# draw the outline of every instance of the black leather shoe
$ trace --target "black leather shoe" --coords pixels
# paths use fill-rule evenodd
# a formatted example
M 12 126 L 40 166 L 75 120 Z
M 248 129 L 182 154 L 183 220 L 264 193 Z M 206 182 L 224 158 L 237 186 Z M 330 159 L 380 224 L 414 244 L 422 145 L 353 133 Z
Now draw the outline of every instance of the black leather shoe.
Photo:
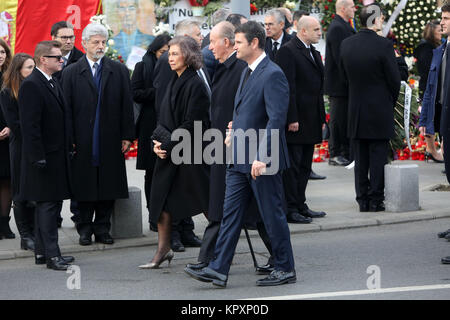
M 385 207 L 383 202 L 378 202 L 380 203 L 370 203 L 369 210 L 371 212 L 378 212 L 385 211 Z
M 39 255 L 35 256 L 35 264 L 38 265 L 45 264 L 46 262 L 46 257 L 42 255 Z M 61 256 L 62 259 L 67 263 L 71 263 L 75 261 L 75 258 L 72 256 Z
M 369 202 L 367 201 L 360 201 L 359 204 L 359 211 L 362 212 L 369 212 Z
M 311 218 L 321 218 L 325 216 L 327 214 L 324 212 L 318 212 L 311 210 L 309 208 L 305 210 L 301 212 L 300 211 L 300 215 Z
M 255 271 L 256 274 L 261 275 L 268 275 L 274 270 L 274 266 L 270 264 L 265 264 L 267 265 L 259 266 L 257 267 Z
M 202 241 L 195 235 L 191 236 L 193 237 L 187 237 L 189 238 L 183 237 L 181 237 L 181 241 L 185 248 L 186 247 L 201 247 L 202 243 Z
M 297 279 L 296 280 L 296 275 L 295 271 L 290 272 L 286 272 L 277 270 L 275 270 L 267 277 L 256 281 L 257 286 L 275 286 L 284 284 L 289 283 L 295 283 Z
M 319 175 L 312 170 L 311 171 L 309 179 L 312 180 L 321 180 L 326 179 L 326 176 L 323 176 Z
M 79 243 L 81 246 L 85 246 L 93 244 L 92 243 L 92 236 L 87 234 L 81 234 L 79 239 Z
M 445 169 L 441 171 L 443 174 L 446 174 L 446 170 Z
M 29 250 L 34 251 L 35 249 L 35 243 L 33 238 L 29 237 L 23 237 L 25 238 L 21 238 L 21 245 L 20 245 L 22 250 Z
M 337 156 L 329 159 L 329 165 L 340 166 L 346 166 L 350 164 L 351 162 L 347 159 L 341 156 Z
M 306 217 L 296 212 L 292 213 L 290 213 L 287 215 L 287 219 L 288 223 L 307 224 L 311 223 L 312 221 L 312 219 L 308 217 Z
M 441 261 L 442 264 L 450 264 L 450 256 L 449 256 L 442 258 Z
M 63 271 L 67 270 L 70 265 L 61 257 L 55 257 L 48 259 L 46 263 L 47 263 L 47 268 L 60 271 Z
M 187 268 L 194 270 L 200 270 L 208 266 L 208 263 L 202 262 L 195 264 L 187 264 L 186 267 Z
M 185 248 L 181 242 L 181 240 L 176 238 L 172 238 L 171 241 L 171 249 L 175 252 L 184 252 L 185 250 Z
M 95 235 L 95 242 L 100 243 L 112 245 L 110 244 L 114 244 L 114 240 L 111 236 L 110 234 L 106 233 L 105 234 L 97 235 Z
M 186 274 L 195 279 L 204 282 L 212 282 L 214 286 L 215 285 L 224 288 L 226 287 L 228 276 L 219 273 L 207 267 L 204 268 L 200 270 L 196 270 L 186 267 L 184 270 Z
M 450 229 L 447 230 L 443 232 L 438 233 L 438 238 L 446 238 L 447 235 L 450 234 Z

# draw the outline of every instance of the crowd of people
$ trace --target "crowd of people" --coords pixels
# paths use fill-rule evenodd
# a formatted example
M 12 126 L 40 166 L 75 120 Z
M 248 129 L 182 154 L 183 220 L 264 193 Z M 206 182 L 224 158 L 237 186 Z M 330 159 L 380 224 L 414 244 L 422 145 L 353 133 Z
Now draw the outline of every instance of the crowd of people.
M 263 25 L 226 9 L 215 11 L 212 31 L 204 39 L 199 23 L 190 18 L 176 24 L 174 38 L 165 33 L 156 37 L 130 77 L 125 66 L 104 56 L 109 32 L 100 24 L 90 24 L 83 29 L 82 42 L 85 55 L 75 47 L 73 27 L 66 22 L 56 22 L 51 31 L 52 40 L 38 43 L 33 57 L 19 52 L 13 56 L 6 43 L 0 40 L 0 68 L 3 80 L 0 103 L 0 238 L 15 238 L 9 226 L 11 202 L 23 250 L 34 250 L 36 264 L 46 264 L 49 269 L 66 270 L 75 257 L 61 255 L 58 243 L 58 231 L 61 221 L 62 201 L 69 198 L 80 246 L 92 245 L 92 235 L 97 243 L 113 244 L 110 221 L 116 199 L 129 197 L 124 156 L 134 139 L 138 139 L 137 170 L 145 170 L 145 194 L 151 230 L 158 232 L 158 245 L 153 257 L 139 269 L 156 269 L 166 261 L 170 264 L 175 252 L 184 251 L 186 246 L 200 247 L 198 262 L 186 265 L 185 272 L 194 279 L 224 287 L 242 227 L 256 229 L 270 254 L 266 264 L 257 268 L 256 273 L 267 276 L 257 281 L 258 286 L 270 286 L 296 282 L 296 274 L 288 223 L 311 223 L 312 219 L 325 217 L 326 213 L 309 209 L 306 199 L 307 181 L 317 175 L 312 172 L 314 145 L 321 142 L 326 125 L 324 94 L 330 97 L 330 165 L 345 166 L 354 161 L 356 200 L 362 213 L 384 211 L 384 166 L 388 160 L 388 142 L 394 135 L 394 106 L 399 94 L 400 82 L 408 77 L 407 65 L 388 39 L 380 36 L 385 16 L 378 3 L 362 8 L 359 18 L 361 29 L 358 33 L 349 23 L 356 11 L 353 0 L 337 0 L 336 14 L 327 32 L 325 64 L 320 53 L 314 46 L 323 37 L 320 22 L 306 12 L 272 9 L 266 13 Z M 421 130 L 427 137 L 427 157 L 438 162 L 445 161 L 434 147 L 435 132 L 448 137 L 449 81 L 446 77 L 448 53 L 441 37 L 450 35 L 450 5 L 443 5 L 441 23 L 433 21 L 426 26 L 423 41 L 417 49 L 423 99 Z M 209 163 L 203 157 L 208 147 L 201 138 L 210 129 L 216 129 L 219 145 L 214 154 L 216 162 Z M 192 217 L 203 213 L 208 221 L 201 241 L 195 234 Z M 179 149 L 181 142 L 174 137 L 181 129 L 191 134 L 187 148 Z M 263 132 L 259 137 L 238 133 Z M 182 162 L 174 161 L 181 154 Z M 200 126 L 200 135 L 194 134 Z

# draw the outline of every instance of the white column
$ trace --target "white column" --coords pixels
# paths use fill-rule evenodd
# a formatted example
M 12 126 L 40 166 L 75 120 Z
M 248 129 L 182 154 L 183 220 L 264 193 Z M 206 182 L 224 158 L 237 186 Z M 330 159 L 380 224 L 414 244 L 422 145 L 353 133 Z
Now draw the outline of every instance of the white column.
M 232 12 L 232 13 L 236 13 L 241 14 L 247 17 L 248 19 L 250 16 L 250 0 L 231 0 L 230 3 L 230 8 Z

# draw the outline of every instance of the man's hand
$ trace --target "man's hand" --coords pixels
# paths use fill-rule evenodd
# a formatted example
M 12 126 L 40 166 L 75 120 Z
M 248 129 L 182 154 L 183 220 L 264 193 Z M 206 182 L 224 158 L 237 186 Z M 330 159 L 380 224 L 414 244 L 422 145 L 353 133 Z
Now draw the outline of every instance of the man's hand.
M 9 137 L 10 133 L 10 129 L 7 127 L 6 127 L 1 131 L 0 132 L 0 140 L 3 140 Z
M 39 169 L 44 169 L 46 167 L 46 163 L 47 164 L 45 159 L 41 160 L 40 160 L 33 163 L 33 166 Z
M 420 134 L 424 136 L 425 138 L 426 134 L 426 127 L 419 127 L 419 130 Z
M 299 129 L 299 124 L 300 123 L 297 122 L 289 124 L 288 129 L 288 131 L 295 132 L 297 132 Z
M 265 173 L 266 169 L 266 164 L 262 162 L 255 160 L 252 165 L 251 172 L 252 177 L 255 181 L 257 179 L 255 178 Z
M 127 140 L 122 140 L 122 153 L 125 153 L 129 151 L 131 144 L 131 142 Z
M 161 149 L 161 142 L 157 141 L 158 140 L 153 140 L 154 145 L 154 149 L 153 150 L 159 158 L 164 159 L 168 158 L 167 157 L 167 151 Z
M 232 121 L 230 121 L 228 125 L 228 128 L 226 137 L 224 143 L 227 147 L 230 147 L 231 145 L 231 135 L 232 125 Z

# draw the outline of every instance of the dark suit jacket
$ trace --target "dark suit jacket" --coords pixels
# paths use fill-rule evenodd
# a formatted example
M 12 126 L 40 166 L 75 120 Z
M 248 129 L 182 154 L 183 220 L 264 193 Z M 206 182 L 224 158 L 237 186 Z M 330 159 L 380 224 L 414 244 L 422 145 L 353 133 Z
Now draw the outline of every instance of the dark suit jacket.
M 233 128 L 234 132 L 232 137 L 233 163 L 228 167 L 243 173 L 250 173 L 253 161 L 257 160 L 273 166 L 272 173 L 277 173 L 289 167 L 289 158 L 285 134 L 286 120 L 289 103 L 289 86 L 286 78 L 282 70 L 266 56 L 252 73 L 243 87 L 242 85 L 247 69 L 243 71 L 238 89 L 236 94 L 233 118 Z M 246 139 L 239 131 L 247 132 L 247 130 L 252 131 L 256 130 L 256 138 Z M 278 146 L 278 150 L 271 150 L 271 141 L 277 139 L 273 143 Z M 277 130 L 278 138 L 271 130 Z M 265 130 L 265 134 L 260 135 L 260 130 Z M 271 164 L 271 160 L 279 162 Z M 239 157 L 246 162 L 239 161 Z M 273 160 L 266 156 L 271 155 Z
M 79 50 L 75 47 L 72 50 L 66 65 L 64 68 L 76 62 L 82 57 L 84 56 L 84 53 Z M 52 75 L 52 77 L 57 79 L 60 80 L 61 80 L 61 78 L 63 70 L 61 70 Z
M 106 57 L 102 59 L 102 72 L 100 116 L 100 164 L 97 176 L 97 168 L 93 166 L 92 154 L 93 132 L 98 101 L 98 93 L 87 58 L 83 57 L 76 63 L 71 65 L 64 69 L 62 78 L 64 93 L 67 101 L 73 129 L 72 134 L 76 149 L 76 154 L 72 162 L 74 200 L 83 201 L 89 201 L 110 200 L 128 197 L 128 189 L 124 155 L 121 150 L 122 140 L 133 141 L 135 133 L 134 126 L 132 98 L 130 79 L 127 67 L 119 62 L 113 61 Z
M 265 51 L 269 58 L 273 61 L 275 58 L 273 54 L 272 47 L 273 49 L 272 40 L 272 39 L 268 37 L 266 38 Z M 283 34 L 284 34 L 280 48 L 283 46 L 292 39 L 292 36 L 287 33 L 287 32 L 283 30 Z
M 355 139 L 383 139 L 388 140 L 394 137 L 394 105 L 398 98 L 400 87 L 400 75 L 391 40 L 379 36 L 373 31 L 364 28 L 357 34 L 343 41 L 341 48 L 341 68 L 349 86 L 348 137 Z
M 337 14 L 330 25 L 326 35 L 326 45 L 325 68 L 325 81 L 324 94 L 334 97 L 348 97 L 348 89 L 345 83 L 339 67 L 340 60 L 341 44 L 343 40 L 355 34 L 355 30 L 351 27 L 349 23 L 345 21 Z
M 65 100 L 59 85 L 52 87 L 49 82 L 39 70 L 35 69 L 32 74 L 23 81 L 19 91 L 19 114 L 23 140 L 20 185 L 21 198 L 30 201 L 44 201 L 48 202 L 59 201 L 70 198 L 69 159 L 68 155 L 70 143 L 68 129 L 68 117 Z M 42 169 L 35 167 L 34 163 L 41 160 L 46 160 L 46 167 Z
M 275 61 L 281 68 L 284 72 L 288 81 L 290 94 L 289 101 L 289 107 L 287 119 L 287 124 L 299 122 L 299 131 L 295 132 L 286 132 L 287 144 L 314 144 L 322 142 L 322 124 L 325 123 L 325 114 L 323 92 L 324 71 L 320 53 L 311 45 L 311 51 L 314 57 L 313 61 L 309 51 L 298 37 L 295 37 L 279 50 L 276 56 Z
M 417 60 L 417 67 L 419 74 L 420 78 L 419 87 L 419 92 L 420 98 L 424 99 L 423 98 L 426 89 L 428 76 L 430 69 L 433 57 L 433 51 L 436 47 L 431 43 L 423 39 L 422 39 L 414 51 L 414 56 Z

